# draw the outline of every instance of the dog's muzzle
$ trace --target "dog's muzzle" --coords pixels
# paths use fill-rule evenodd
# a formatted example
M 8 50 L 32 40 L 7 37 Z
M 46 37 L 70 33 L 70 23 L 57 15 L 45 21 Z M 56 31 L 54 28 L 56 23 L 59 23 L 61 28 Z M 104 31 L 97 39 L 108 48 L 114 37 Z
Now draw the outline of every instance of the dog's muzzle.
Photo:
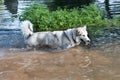
M 85 41 L 81 39 L 82 43 L 83 41 L 85 45 L 89 45 L 90 44 L 90 40 Z
M 88 40 L 85 42 L 85 46 L 86 45 L 90 44 L 90 40 Z

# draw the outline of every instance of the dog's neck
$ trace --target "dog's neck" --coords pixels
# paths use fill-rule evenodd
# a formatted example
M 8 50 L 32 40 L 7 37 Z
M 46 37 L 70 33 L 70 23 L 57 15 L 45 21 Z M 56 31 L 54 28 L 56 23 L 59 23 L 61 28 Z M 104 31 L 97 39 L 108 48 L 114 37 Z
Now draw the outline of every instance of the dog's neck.
M 70 38 L 66 31 L 64 31 L 64 33 L 68 40 L 72 42 L 76 43 L 76 41 L 74 37 L 73 38 L 73 34 L 72 37 L 73 39 Z M 72 34 L 71 32 L 70 34 Z
M 30 34 L 25 38 L 28 39 L 31 37 L 31 34 Z

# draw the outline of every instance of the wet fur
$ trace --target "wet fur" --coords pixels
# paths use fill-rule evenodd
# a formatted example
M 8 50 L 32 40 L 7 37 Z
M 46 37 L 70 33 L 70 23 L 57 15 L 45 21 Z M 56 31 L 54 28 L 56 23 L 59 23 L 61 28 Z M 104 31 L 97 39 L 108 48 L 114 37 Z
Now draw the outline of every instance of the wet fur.
M 42 32 L 35 32 L 34 34 L 33 30 L 33 26 L 31 22 L 29 21 L 23 21 L 21 24 L 21 29 L 23 33 L 25 40 L 25 42 L 27 46 L 27 48 L 36 48 L 45 47 L 53 49 L 68 49 L 75 46 L 80 44 L 81 40 L 82 39 L 87 45 L 90 40 L 87 35 L 86 26 L 82 27 L 75 28 L 71 29 L 69 29 L 62 31 L 56 31 L 50 32 L 52 31 Z

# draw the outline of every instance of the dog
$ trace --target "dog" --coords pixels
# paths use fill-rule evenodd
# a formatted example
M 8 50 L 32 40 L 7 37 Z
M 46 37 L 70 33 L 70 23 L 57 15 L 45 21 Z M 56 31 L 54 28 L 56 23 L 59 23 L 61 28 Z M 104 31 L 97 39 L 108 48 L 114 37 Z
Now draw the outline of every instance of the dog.
M 90 42 L 90 38 L 89 40 L 87 29 L 86 31 L 86 26 L 75 28 L 69 29 L 62 31 L 53 31 L 39 32 L 35 32 L 34 34 L 33 29 L 33 25 L 30 21 L 26 20 L 22 22 L 21 23 L 21 29 L 24 36 L 25 42 L 25 43 L 27 46 L 27 48 L 32 48 L 47 47 L 53 49 L 68 49 L 75 46 L 79 45 L 81 41 L 85 42 L 85 43 L 87 46 Z

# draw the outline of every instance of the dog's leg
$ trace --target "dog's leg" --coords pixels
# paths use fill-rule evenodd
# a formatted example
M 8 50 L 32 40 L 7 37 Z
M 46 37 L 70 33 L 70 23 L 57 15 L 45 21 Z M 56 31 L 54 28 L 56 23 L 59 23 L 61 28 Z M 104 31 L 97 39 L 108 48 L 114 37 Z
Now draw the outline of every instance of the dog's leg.
M 26 49 L 29 50 L 33 50 L 31 49 L 33 48 L 28 45 L 26 45 Z
M 27 47 L 26 45 L 27 50 L 31 50 L 36 51 L 36 47 L 27 45 Z
M 36 49 L 37 48 L 33 47 L 33 51 L 36 51 Z

